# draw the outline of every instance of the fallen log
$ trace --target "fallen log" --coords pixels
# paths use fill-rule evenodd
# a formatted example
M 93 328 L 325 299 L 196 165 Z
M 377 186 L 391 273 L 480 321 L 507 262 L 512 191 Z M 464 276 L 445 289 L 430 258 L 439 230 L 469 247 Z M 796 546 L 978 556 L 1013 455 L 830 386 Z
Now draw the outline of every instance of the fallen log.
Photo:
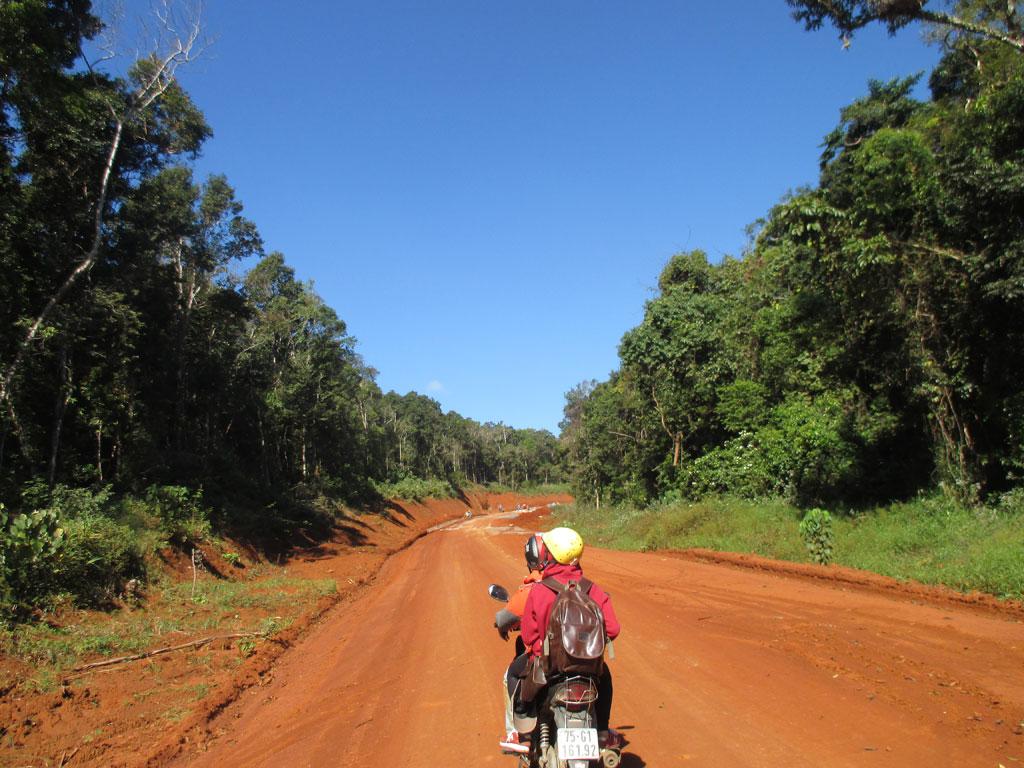
M 218 635 L 209 637 L 175 646 L 157 649 L 138 654 L 99 661 L 73 668 L 74 672 L 86 671 L 92 669 L 132 661 L 139 660 L 166 653 L 204 645 L 216 640 L 246 637 L 259 637 L 264 636 L 264 632 L 247 632 Z

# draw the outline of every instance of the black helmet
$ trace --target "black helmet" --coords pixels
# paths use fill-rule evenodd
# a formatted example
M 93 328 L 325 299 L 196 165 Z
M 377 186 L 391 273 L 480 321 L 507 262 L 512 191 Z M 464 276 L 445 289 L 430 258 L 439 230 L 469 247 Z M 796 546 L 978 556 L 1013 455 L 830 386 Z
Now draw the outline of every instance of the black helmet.
M 529 570 L 533 571 L 542 569 L 542 565 L 541 558 L 545 548 L 542 540 L 540 534 L 533 534 L 527 540 L 525 546 L 525 557 Z

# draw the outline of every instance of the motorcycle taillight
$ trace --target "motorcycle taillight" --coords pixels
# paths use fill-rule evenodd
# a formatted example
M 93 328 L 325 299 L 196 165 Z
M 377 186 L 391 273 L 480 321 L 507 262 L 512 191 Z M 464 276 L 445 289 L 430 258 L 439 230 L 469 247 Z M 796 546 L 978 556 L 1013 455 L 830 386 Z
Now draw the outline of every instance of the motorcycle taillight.
M 584 677 L 577 677 L 567 680 L 559 685 L 554 696 L 555 700 L 570 707 L 577 705 L 589 705 L 597 699 L 597 690 L 593 681 Z
M 566 699 L 571 703 L 582 703 L 586 701 L 590 693 L 590 685 L 582 683 L 573 683 L 568 688 Z

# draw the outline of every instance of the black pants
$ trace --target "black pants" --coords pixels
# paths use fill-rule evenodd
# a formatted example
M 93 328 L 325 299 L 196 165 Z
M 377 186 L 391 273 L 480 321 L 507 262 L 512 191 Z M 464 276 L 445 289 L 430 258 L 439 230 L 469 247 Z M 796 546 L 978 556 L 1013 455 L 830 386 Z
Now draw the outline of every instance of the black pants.
M 613 692 L 612 674 L 606 664 L 604 672 L 597 681 L 598 698 L 595 707 L 595 712 L 598 730 L 603 731 L 608 730 L 609 726 Z M 513 702 L 513 709 L 522 714 L 528 714 L 528 709 L 532 706 L 521 702 L 518 695 L 520 678 L 525 669 L 529 659 L 529 652 L 523 652 L 516 656 L 509 666 L 506 677 L 509 694 Z

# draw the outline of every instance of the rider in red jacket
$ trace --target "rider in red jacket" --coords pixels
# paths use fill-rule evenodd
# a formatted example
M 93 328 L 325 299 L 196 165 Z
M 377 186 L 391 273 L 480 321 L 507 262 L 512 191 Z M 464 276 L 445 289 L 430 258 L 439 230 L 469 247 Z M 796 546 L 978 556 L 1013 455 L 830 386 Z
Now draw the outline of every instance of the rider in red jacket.
M 543 578 L 551 577 L 563 583 L 579 579 L 584 575 L 579 563 L 584 547 L 582 539 L 576 531 L 561 526 L 541 535 L 544 547 L 542 552 Z M 532 657 L 540 657 L 543 651 L 543 642 L 552 607 L 555 601 L 555 593 L 547 587 L 539 586 L 531 589 L 527 598 L 521 622 L 521 635 Z M 610 671 L 606 667 L 598 683 L 598 698 L 596 706 L 596 716 L 601 746 L 616 749 L 621 748 L 622 742 L 620 735 L 609 727 L 611 703 L 613 691 Z M 615 615 L 609 596 L 595 584 L 591 586 L 588 594 L 600 607 L 604 616 L 606 636 L 613 641 L 620 633 L 620 625 Z

